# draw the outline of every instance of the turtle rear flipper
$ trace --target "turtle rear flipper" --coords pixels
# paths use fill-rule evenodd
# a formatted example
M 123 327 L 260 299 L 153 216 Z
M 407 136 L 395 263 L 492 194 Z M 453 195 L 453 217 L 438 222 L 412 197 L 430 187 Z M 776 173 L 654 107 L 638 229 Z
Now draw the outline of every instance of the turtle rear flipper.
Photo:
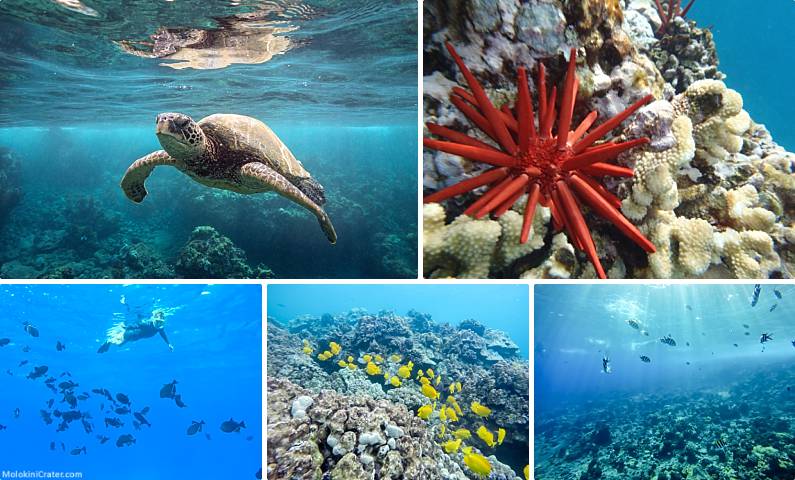
M 125 173 L 121 181 L 121 187 L 129 199 L 136 203 L 142 202 L 148 192 L 145 187 L 144 183 L 156 166 L 163 165 L 176 165 L 176 161 L 163 150 L 160 150 L 149 154 L 133 162 Z
M 248 184 L 253 188 L 260 188 L 264 190 L 272 190 L 302 206 L 314 214 L 317 218 L 321 228 L 331 243 L 335 245 L 337 238 L 336 233 L 329 217 L 322 207 L 315 202 L 300 189 L 293 184 L 285 177 L 266 165 L 258 162 L 252 162 L 242 166 L 240 172 L 242 181 Z

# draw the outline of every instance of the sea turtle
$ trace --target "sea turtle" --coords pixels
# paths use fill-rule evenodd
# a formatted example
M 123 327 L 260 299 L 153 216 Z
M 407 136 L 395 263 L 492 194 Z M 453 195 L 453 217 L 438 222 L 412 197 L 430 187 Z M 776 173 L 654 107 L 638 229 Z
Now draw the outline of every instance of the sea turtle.
M 137 203 L 143 201 L 147 193 L 144 183 L 157 165 L 171 165 L 203 185 L 248 194 L 274 191 L 306 208 L 317 217 L 322 229 L 331 243 L 336 243 L 337 236 L 329 217 L 322 207 L 325 202 L 324 189 L 309 173 L 271 129 L 261 121 L 247 116 L 232 114 L 214 114 L 195 122 L 190 116 L 179 113 L 162 113 L 156 116 L 156 134 L 163 149 L 151 153 L 133 162 L 122 177 L 121 187 L 128 198 Z

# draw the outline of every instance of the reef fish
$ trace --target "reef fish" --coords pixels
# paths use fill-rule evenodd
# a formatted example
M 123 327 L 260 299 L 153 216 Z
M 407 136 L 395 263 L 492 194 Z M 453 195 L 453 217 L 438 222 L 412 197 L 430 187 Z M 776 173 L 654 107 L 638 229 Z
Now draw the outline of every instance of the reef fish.
M 635 319 L 629 319 L 625 321 L 628 325 L 634 329 L 639 330 L 640 328 L 640 323 Z
M 776 289 L 774 289 L 774 294 L 778 299 L 782 299 L 782 295 L 780 291 Z
M 650 363 L 651 361 L 651 360 L 648 356 L 642 355 L 641 357 L 640 355 L 640 360 L 645 363 Z
M 124 405 L 130 405 L 130 401 L 128 397 L 124 394 L 122 393 L 118 393 L 115 398 L 119 401 L 118 402 Z
M 486 426 L 481 425 L 476 432 L 477 436 L 486 443 L 490 447 L 494 447 L 496 444 L 493 433 L 484 427 Z
M 498 428 L 497 444 L 501 446 L 506 436 L 507 431 L 503 428 Z
M 490 462 L 482 455 L 471 452 L 464 454 L 464 463 L 473 473 L 487 477 L 490 475 L 492 468 Z
M 406 379 L 410 378 L 411 374 L 411 369 L 406 365 L 400 366 L 397 373 L 401 378 Z
M 100 444 L 105 444 L 109 439 L 109 437 L 102 435 L 98 435 L 96 438 L 99 440 Z
M 420 407 L 419 407 L 417 412 L 417 416 L 424 420 L 428 420 L 428 419 L 433 411 L 433 406 L 431 405 L 424 405 Z
M 59 341 L 57 341 L 56 346 L 56 350 L 59 352 L 65 350 L 65 345 Z
M 435 388 L 430 385 L 422 385 L 421 392 L 424 396 L 432 400 L 436 400 L 440 398 L 440 395 Z
M 668 345 L 674 347 L 678 344 L 676 342 L 670 335 L 667 336 L 660 339 L 660 342 Z
M 197 433 L 202 431 L 202 427 L 206 423 L 202 420 L 198 422 L 192 420 L 192 423 L 188 428 L 186 432 L 189 436 L 195 435 Z
M 777 308 L 778 304 L 775 304 L 770 307 L 769 312 L 772 312 Z
M 23 328 L 26 333 L 33 337 L 39 337 L 39 330 L 33 325 L 27 322 L 23 322 Z
M 0 338 L 0 347 L 3 347 L 9 344 L 10 343 L 10 339 L 8 338 Z
M 473 401 L 470 406 L 473 413 L 480 417 L 484 418 L 488 417 L 491 413 L 492 410 L 476 401 Z
M 84 447 L 72 449 L 70 452 L 70 455 L 80 455 L 81 453 L 85 454 L 86 452 L 86 448 L 84 445 Z
M 773 340 L 772 334 L 764 333 L 763 332 L 760 338 L 760 343 L 765 343 Z
M 27 376 L 28 379 L 35 379 L 39 378 L 43 376 L 47 373 L 48 369 L 48 368 L 45 364 L 44 366 L 40 366 L 34 367 L 34 370 L 30 373 Z
M 454 438 L 465 440 L 471 438 L 471 433 L 468 429 L 464 428 L 461 428 L 454 431 L 453 434 Z
M 173 399 L 176 394 L 176 384 L 179 383 L 175 380 L 171 381 L 173 382 L 163 385 L 159 392 L 160 398 L 171 398 Z
M 457 439 L 455 440 L 451 440 L 444 443 L 442 445 L 446 453 L 450 454 L 458 451 L 462 443 L 462 439 Z
M 760 295 L 761 289 L 761 285 L 759 284 L 755 284 L 754 289 L 754 290 L 751 302 L 751 307 L 755 307 L 758 301 Z
M 721 449 L 724 449 L 725 447 L 725 442 L 721 439 L 720 438 L 715 441 L 715 446 L 716 446 Z
M 332 356 L 339 354 L 341 350 L 341 346 L 337 343 L 332 341 L 333 342 L 329 342 L 329 349 L 331 350 Z
M 402 384 L 401 380 L 396 376 L 392 376 L 390 380 L 390 384 L 394 387 L 400 387 Z
M 118 447 L 129 446 L 137 442 L 135 439 L 132 435 L 128 434 L 124 434 L 117 438 L 116 445 Z
M 376 375 L 380 375 L 382 372 L 380 367 L 371 361 L 369 362 L 368 362 L 366 366 L 365 371 L 367 374 L 372 376 Z
M 222 423 L 220 427 L 221 431 L 226 433 L 239 432 L 241 428 L 246 428 L 246 424 L 242 421 L 238 423 L 231 418 L 229 420 Z

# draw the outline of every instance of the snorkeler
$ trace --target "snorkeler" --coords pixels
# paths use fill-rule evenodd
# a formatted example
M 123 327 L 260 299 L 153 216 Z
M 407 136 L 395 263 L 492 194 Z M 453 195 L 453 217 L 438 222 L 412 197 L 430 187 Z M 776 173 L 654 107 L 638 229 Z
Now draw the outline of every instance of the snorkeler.
M 165 330 L 165 317 L 162 310 L 155 310 L 149 319 L 139 319 L 138 323 L 131 325 L 127 325 L 123 322 L 117 323 L 107 331 L 107 341 L 99 348 L 97 353 L 104 353 L 108 351 L 111 345 L 116 345 L 120 346 L 130 342 L 152 337 L 159 334 L 168 347 L 170 351 L 174 350 L 168 339 Z
M 611 373 L 611 368 L 609 364 L 610 362 L 609 358 L 605 356 L 602 360 L 603 366 L 603 373 L 607 374 Z

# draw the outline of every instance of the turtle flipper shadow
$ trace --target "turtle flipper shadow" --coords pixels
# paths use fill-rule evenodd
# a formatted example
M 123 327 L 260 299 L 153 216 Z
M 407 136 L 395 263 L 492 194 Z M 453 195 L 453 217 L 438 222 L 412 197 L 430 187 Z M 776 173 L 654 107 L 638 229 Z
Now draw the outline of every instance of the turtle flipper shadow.
M 158 150 L 143 157 L 132 163 L 125 173 L 121 181 L 120 185 L 126 196 L 135 203 L 141 203 L 148 193 L 145 187 L 144 183 L 156 166 L 163 165 L 167 165 L 176 166 L 176 161 L 163 150 Z
M 253 162 L 241 166 L 241 180 L 253 188 L 265 191 L 275 191 L 283 196 L 304 207 L 316 216 L 321 227 L 330 243 L 335 244 L 337 240 L 336 232 L 328 215 L 321 206 L 310 199 L 306 194 L 280 174 L 265 164 Z

